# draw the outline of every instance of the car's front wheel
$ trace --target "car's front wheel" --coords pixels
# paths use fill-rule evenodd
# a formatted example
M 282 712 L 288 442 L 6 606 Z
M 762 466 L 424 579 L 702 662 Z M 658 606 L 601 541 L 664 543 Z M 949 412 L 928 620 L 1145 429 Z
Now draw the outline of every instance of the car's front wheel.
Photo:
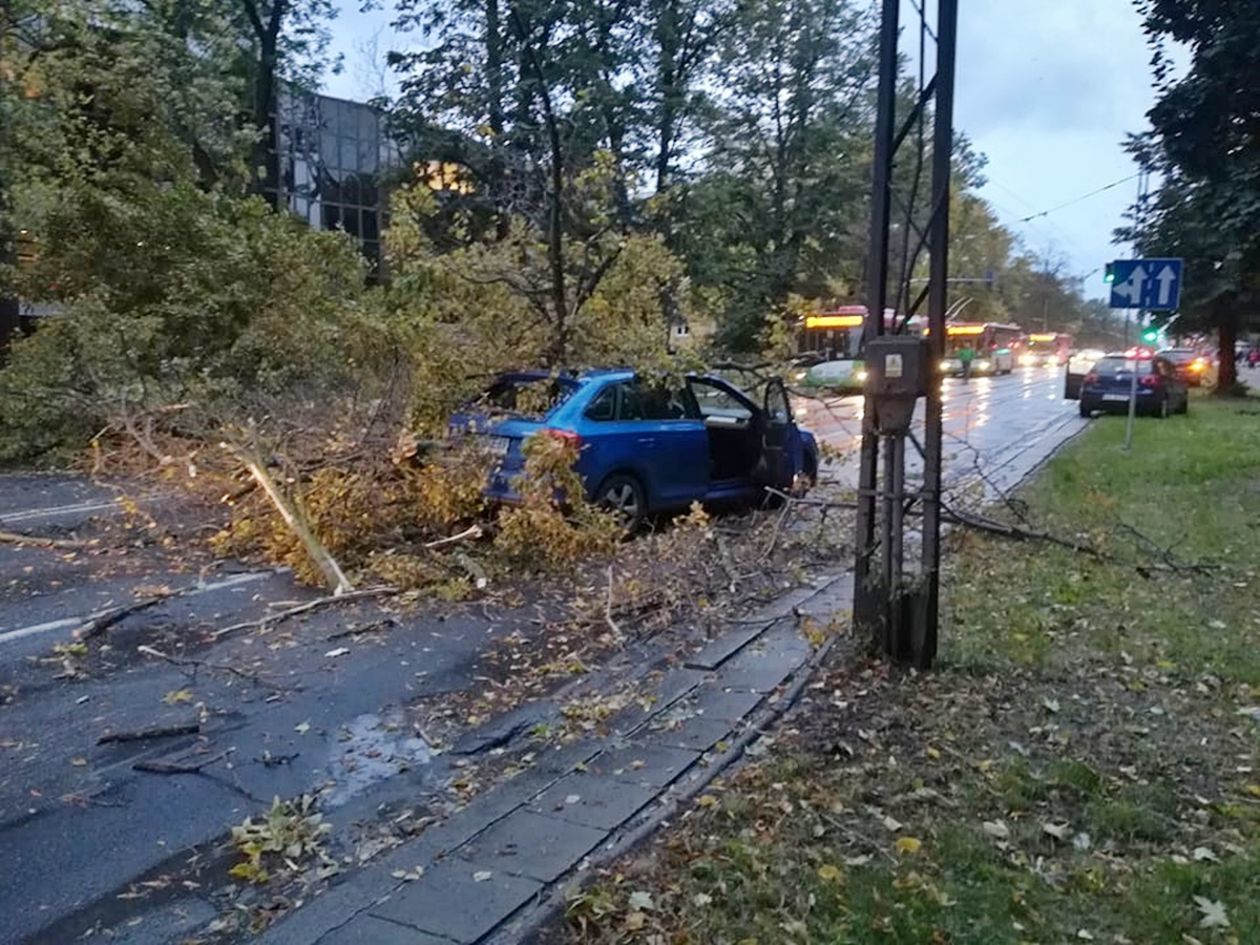
M 618 515 L 622 520 L 629 531 L 637 528 L 644 520 L 647 514 L 647 506 L 645 492 L 637 479 L 629 474 L 613 474 L 606 479 L 597 491 L 596 500 L 601 507 Z

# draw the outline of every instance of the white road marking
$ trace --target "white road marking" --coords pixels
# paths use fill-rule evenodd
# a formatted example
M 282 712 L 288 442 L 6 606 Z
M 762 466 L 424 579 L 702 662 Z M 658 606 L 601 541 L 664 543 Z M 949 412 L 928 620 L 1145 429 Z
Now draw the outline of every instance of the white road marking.
M 95 618 L 109 613 L 116 608 L 111 608 L 84 615 L 60 619 L 9 630 L 0 630 L 0 644 L 12 642 L 46 632 L 77 627 Z M 201 585 L 193 585 L 184 590 L 176 592 L 172 597 L 189 597 L 208 592 L 260 581 L 272 576 L 274 572 L 257 572 L 232 576 L 219 581 Z
M 76 513 L 99 511 L 117 508 L 117 503 L 113 500 L 93 500 L 80 503 L 49 507 L 19 510 L 15 512 L 0 514 L 0 522 L 9 523 Z

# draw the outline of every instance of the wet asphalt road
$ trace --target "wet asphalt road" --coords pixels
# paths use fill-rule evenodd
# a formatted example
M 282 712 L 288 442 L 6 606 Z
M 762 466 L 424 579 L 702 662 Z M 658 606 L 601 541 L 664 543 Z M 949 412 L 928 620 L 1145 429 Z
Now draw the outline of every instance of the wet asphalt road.
M 1063 369 L 1022 367 L 1009 376 L 972 378 L 967 384 L 956 378 L 945 379 L 943 411 L 945 486 L 961 487 L 983 471 L 983 480 L 993 489 L 1008 489 L 1019 481 L 1061 442 L 1088 423 L 1079 417 L 1077 402 L 1063 400 Z M 797 419 L 823 442 L 844 453 L 844 458 L 823 471 L 824 478 L 849 487 L 856 486 L 863 406 L 862 397 L 854 396 L 801 402 Z M 911 478 L 921 474 L 922 464 L 913 447 L 907 449 L 907 472 Z M 921 422 L 922 406 L 916 418 Z
M 116 898 L 131 882 L 181 867 L 191 850 L 266 807 L 272 796 L 291 797 L 335 781 L 337 788 L 325 805 L 340 837 L 381 807 L 404 807 L 450 771 L 445 755 L 431 756 L 404 713 L 408 702 L 479 685 L 477 660 L 492 639 L 515 631 L 528 632 L 533 611 L 485 617 L 472 610 L 445 617 L 426 608 L 386 629 L 344 638 L 345 629 L 377 623 L 385 615 L 370 601 L 342 605 L 285 623 L 266 634 L 240 633 L 210 643 L 209 632 L 318 596 L 281 572 L 183 565 L 179 549 L 143 548 L 121 555 L 0 544 L 0 840 L 6 878 L 0 888 L 0 943 L 71 941 L 96 922 L 111 926 L 123 917 L 147 916 L 114 941 L 136 945 L 172 941 L 214 915 L 196 889 L 136 900 Z M 1082 425 L 1074 402 L 1062 402 L 1062 374 L 1044 369 L 1021 369 L 1009 377 L 946 382 L 947 480 L 974 477 L 977 459 L 995 485 L 1010 486 Z M 73 477 L 15 476 L 0 478 L 0 530 L 88 534 L 118 508 L 113 492 Z M 117 624 L 80 678 L 59 678 L 64 665 L 50 655 L 91 615 L 153 593 L 158 587 L 188 591 Z M 852 450 L 823 475 L 847 485 L 855 481 L 860 398 L 808 404 L 801 422 L 834 447 Z M 100 745 L 103 734 L 197 722 L 197 734 Z M 136 651 L 142 644 L 176 657 L 239 667 L 256 678 L 169 663 Z M 195 775 L 135 771 L 137 761 L 195 762 L 219 757 Z

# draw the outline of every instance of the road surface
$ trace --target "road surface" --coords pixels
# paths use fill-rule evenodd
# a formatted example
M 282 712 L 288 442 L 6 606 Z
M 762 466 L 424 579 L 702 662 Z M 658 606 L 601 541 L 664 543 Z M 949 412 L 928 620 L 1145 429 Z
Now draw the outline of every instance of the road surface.
M 94 927 L 117 929 L 115 942 L 143 945 L 176 941 L 213 917 L 214 909 L 198 891 L 162 879 L 183 868 L 190 852 L 266 806 L 273 796 L 291 797 L 337 782 L 324 804 L 339 836 L 355 837 L 358 824 L 411 803 L 451 771 L 448 755 L 434 754 L 407 712 L 415 700 L 479 686 L 478 659 L 493 640 L 514 632 L 529 633 L 535 613 L 420 610 L 377 632 L 384 615 L 369 599 L 339 606 L 264 632 L 239 632 L 211 640 L 211 631 L 258 618 L 317 596 L 280 571 L 232 569 L 192 554 L 188 548 L 52 549 L 0 543 L 0 845 L 6 879 L 0 886 L 0 944 L 72 942 Z M 1082 425 L 1074 403 L 1061 401 L 1061 374 L 1043 369 L 1022 369 L 1011 377 L 946 382 L 947 479 L 958 485 L 974 479 L 979 468 L 993 487 L 1008 488 Z M 99 533 L 121 509 L 113 491 L 70 476 L 11 476 L 0 480 L 0 529 L 50 535 Z M 846 456 L 825 466 L 824 478 L 843 484 L 855 482 L 861 399 L 842 398 L 804 405 L 803 423 Z M 64 648 L 89 620 L 116 607 L 172 592 L 179 592 L 116 624 L 85 659 Z M 112 743 L 109 738 L 156 727 L 185 733 Z M 141 503 L 158 510 L 168 498 L 158 491 Z

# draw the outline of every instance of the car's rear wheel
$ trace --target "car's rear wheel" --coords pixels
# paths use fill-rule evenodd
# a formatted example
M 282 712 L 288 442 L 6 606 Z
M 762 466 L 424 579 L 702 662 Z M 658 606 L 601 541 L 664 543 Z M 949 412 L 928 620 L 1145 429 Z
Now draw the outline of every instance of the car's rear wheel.
M 602 507 L 618 515 L 629 531 L 641 525 L 647 514 L 647 506 L 645 493 L 637 478 L 628 474 L 613 474 L 602 483 L 596 494 L 596 501 Z

